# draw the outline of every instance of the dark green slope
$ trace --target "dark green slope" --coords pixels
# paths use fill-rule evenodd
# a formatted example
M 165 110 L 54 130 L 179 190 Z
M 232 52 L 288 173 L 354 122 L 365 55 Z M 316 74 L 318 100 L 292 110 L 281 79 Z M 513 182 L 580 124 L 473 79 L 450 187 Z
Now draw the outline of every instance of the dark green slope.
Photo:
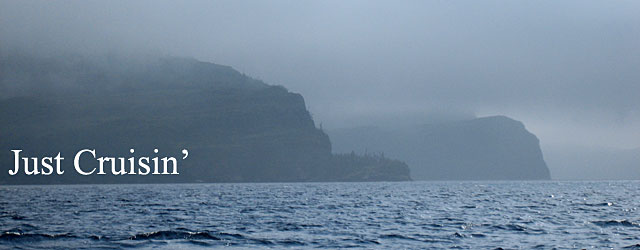
M 250 182 L 408 180 L 408 169 L 406 164 L 384 159 L 373 162 L 367 160 L 371 157 L 357 156 L 359 160 L 346 165 L 347 160 L 331 154 L 331 144 L 327 135 L 316 127 L 305 105 L 303 97 L 278 86 L 272 86 L 246 76 L 228 67 L 191 59 L 173 58 L 135 60 L 118 58 L 60 58 L 46 59 L 14 55 L 2 57 L 2 89 L 7 90 L 0 101 L 0 138 L 2 170 L 0 174 L 0 182 L 16 184 L 39 183 L 126 183 L 163 182 Z M 106 175 L 78 176 L 73 169 L 73 155 L 82 148 L 96 149 L 98 156 L 154 157 L 153 148 L 159 148 L 159 157 L 172 156 L 180 159 L 183 147 L 189 150 L 189 158 L 179 161 L 179 175 L 169 176 L 136 175 L 112 176 L 108 170 Z M 25 155 L 43 157 L 63 152 L 65 172 L 63 176 L 9 176 L 7 172 L 13 165 L 12 149 L 23 149 Z M 85 159 L 82 166 L 96 166 L 96 162 Z M 137 151 L 133 154 L 128 152 L 132 147 Z M 370 172 L 381 170 L 384 175 Z

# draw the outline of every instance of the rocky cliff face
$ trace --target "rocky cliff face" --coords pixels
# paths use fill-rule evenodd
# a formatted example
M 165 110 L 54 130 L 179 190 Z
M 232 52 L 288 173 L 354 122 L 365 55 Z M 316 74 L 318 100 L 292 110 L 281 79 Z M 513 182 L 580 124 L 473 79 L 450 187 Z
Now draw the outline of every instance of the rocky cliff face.
M 272 86 L 246 76 L 229 67 L 180 58 L 148 59 L 135 61 L 123 59 L 60 58 L 46 59 L 12 55 L 2 57 L 2 77 L 0 88 L 6 90 L 0 100 L 1 162 L 0 183 L 24 184 L 31 183 L 212 182 L 332 181 L 344 179 L 327 171 L 335 162 L 328 136 L 316 127 L 306 107 L 302 96 L 277 86 Z M 95 149 L 99 156 L 153 156 L 153 149 L 159 149 L 159 156 L 179 156 L 183 148 L 189 149 L 189 157 L 180 163 L 180 174 L 173 176 L 100 175 L 80 176 L 73 171 L 73 155 L 82 148 Z M 63 152 L 65 174 L 60 176 L 9 176 L 7 170 L 14 165 L 11 149 L 22 149 L 25 156 L 43 157 Z M 375 169 L 366 169 L 356 166 L 349 174 L 352 180 L 366 180 Z M 403 179 L 396 176 L 381 176 L 378 180 Z M 390 168 L 407 168 L 406 165 L 389 165 Z M 136 149 L 134 155 L 129 152 L 130 148 Z
M 462 121 L 439 123 L 404 129 L 388 130 L 373 127 L 338 130 L 329 132 L 336 152 L 348 152 L 352 150 L 375 152 L 383 152 L 389 156 L 407 162 L 411 170 L 412 178 L 418 180 L 517 180 L 550 179 L 550 174 L 542 155 L 537 137 L 527 131 L 522 123 L 503 116 L 495 116 Z

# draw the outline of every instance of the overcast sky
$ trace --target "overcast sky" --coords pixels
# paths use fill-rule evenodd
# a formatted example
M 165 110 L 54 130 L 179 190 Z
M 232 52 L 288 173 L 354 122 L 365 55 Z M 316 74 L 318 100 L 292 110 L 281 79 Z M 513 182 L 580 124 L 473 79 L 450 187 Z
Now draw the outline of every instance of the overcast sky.
M 483 115 L 504 114 L 524 122 L 531 131 L 538 135 L 544 145 L 567 144 L 629 148 L 640 147 L 640 1 L 359 1 L 191 1 L 187 2 L 141 1 L 0 1 L 0 46 L 21 46 L 40 51 L 74 51 L 82 53 L 160 53 L 164 55 L 185 56 L 231 66 L 249 75 L 303 94 L 316 121 L 326 128 L 381 124 L 390 120 L 411 123 L 425 122 L 433 113 L 455 113 Z

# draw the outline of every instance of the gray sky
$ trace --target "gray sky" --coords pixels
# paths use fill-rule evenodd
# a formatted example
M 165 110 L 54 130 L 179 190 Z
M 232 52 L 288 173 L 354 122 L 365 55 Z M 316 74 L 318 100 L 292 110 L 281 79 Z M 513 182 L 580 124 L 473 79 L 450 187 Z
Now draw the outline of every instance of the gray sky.
M 460 113 L 482 115 L 504 114 L 520 120 L 546 144 L 567 144 L 630 148 L 640 146 L 640 1 L 503 1 L 191 1 L 187 2 L 141 1 L 0 1 L 0 43 L 9 46 L 21 46 L 40 51 L 77 51 L 81 53 L 159 53 L 167 55 L 184 56 L 231 66 L 249 75 L 303 94 L 316 121 L 329 128 L 374 124 L 390 120 L 411 123 L 424 122 L 431 113 Z

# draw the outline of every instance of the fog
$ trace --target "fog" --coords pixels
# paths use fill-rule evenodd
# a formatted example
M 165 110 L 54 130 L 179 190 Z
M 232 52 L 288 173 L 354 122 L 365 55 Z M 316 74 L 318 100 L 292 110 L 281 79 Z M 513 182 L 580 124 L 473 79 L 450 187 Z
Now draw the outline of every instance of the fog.
M 110 53 L 185 56 L 231 66 L 246 74 L 273 84 L 282 85 L 303 95 L 316 122 L 329 129 L 366 125 L 396 125 L 419 124 L 441 117 L 462 117 L 502 114 L 524 122 L 529 130 L 540 138 L 543 150 L 574 145 L 583 147 L 632 149 L 640 146 L 640 2 L 636 1 L 572 1 L 235 1 L 191 1 L 179 3 L 164 1 L 0 1 L 0 42 L 3 53 L 14 48 L 41 53 L 68 53 L 93 54 Z

